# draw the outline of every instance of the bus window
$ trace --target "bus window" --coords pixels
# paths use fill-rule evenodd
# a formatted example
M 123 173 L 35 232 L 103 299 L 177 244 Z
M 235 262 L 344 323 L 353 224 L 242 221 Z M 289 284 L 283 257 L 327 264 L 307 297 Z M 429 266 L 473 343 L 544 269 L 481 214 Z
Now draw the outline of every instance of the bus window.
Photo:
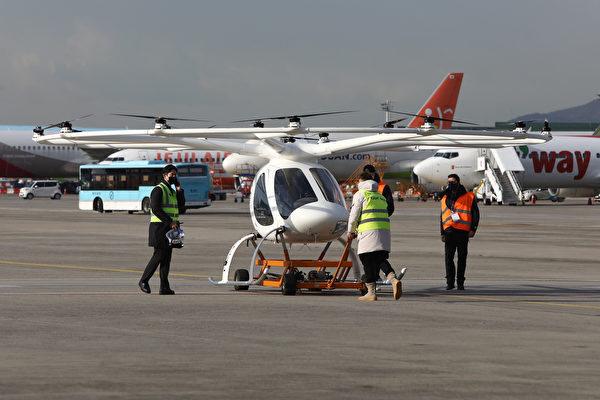
M 207 176 L 208 174 L 208 169 L 204 166 L 191 166 L 189 167 L 182 167 L 178 169 L 177 175 L 180 176 Z

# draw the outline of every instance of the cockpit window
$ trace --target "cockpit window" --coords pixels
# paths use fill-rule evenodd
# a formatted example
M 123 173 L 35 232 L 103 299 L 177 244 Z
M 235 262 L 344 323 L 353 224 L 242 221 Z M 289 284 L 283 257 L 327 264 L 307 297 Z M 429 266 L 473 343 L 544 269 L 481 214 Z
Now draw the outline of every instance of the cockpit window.
M 434 155 L 434 157 L 442 157 L 444 153 L 440 152 L 436 152 Z
M 265 181 L 265 174 L 263 173 L 258 180 L 255 188 L 253 194 L 253 202 L 254 214 L 257 221 L 260 225 L 266 226 L 270 226 L 273 222 L 273 217 L 269 206 L 268 199 L 266 192 Z
M 287 219 L 292 212 L 301 206 L 312 202 L 316 202 L 317 198 L 309 182 L 301 169 L 295 168 L 278 169 L 275 174 L 275 191 L 276 203 L 282 218 Z
M 314 178 L 317 182 L 324 196 L 328 201 L 339 204 L 345 207 L 345 202 L 342 195 L 341 191 L 337 183 L 328 171 L 322 168 L 311 168 L 310 170 Z

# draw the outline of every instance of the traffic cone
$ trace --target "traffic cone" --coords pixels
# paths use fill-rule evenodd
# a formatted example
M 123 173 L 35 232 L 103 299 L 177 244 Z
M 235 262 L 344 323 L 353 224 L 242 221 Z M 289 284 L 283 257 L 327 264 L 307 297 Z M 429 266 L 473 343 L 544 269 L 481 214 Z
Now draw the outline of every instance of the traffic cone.
M 536 200 L 535 196 L 532 195 L 531 198 L 530 202 L 532 203 L 530 204 L 535 204 Z
M 591 205 L 592 205 L 592 198 L 590 198 L 592 197 L 588 198 L 588 203 L 586 204 Z

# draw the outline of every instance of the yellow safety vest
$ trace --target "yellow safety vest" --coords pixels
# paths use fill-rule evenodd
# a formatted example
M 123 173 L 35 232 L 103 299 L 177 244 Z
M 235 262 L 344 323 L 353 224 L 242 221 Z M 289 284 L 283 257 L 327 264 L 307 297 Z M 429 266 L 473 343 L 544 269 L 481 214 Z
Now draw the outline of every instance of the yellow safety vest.
M 176 193 L 173 193 L 164 181 L 163 181 L 155 187 L 160 187 L 162 191 L 162 202 L 160 206 L 165 213 L 174 221 L 179 221 L 178 212 L 178 205 Z M 151 209 L 151 222 L 163 222 L 154 214 Z
M 390 223 L 387 208 L 387 202 L 384 196 L 377 192 L 362 190 L 358 191 L 365 195 L 366 205 L 362 210 L 358 223 L 358 233 L 369 230 L 375 230 L 379 229 L 386 230 L 390 230 Z
M 471 192 L 468 192 L 456 199 L 453 212 L 458 213 L 460 220 L 456 221 L 453 221 L 451 215 L 451 210 L 447 207 L 446 200 L 446 196 L 443 197 L 441 201 L 442 221 L 443 231 L 449 227 L 452 227 L 459 230 L 470 231 L 471 227 L 472 217 L 471 209 L 475 195 Z

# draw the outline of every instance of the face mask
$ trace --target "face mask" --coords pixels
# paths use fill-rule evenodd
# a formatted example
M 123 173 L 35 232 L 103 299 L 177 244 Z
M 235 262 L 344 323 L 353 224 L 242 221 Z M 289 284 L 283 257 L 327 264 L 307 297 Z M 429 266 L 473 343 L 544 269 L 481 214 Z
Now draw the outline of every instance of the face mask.
M 450 182 L 452 183 L 448 183 L 447 189 L 451 191 L 453 191 L 457 189 L 458 189 L 458 184 L 455 182 Z
M 169 177 L 168 182 L 170 184 L 176 184 L 177 180 L 177 178 L 175 177 Z

